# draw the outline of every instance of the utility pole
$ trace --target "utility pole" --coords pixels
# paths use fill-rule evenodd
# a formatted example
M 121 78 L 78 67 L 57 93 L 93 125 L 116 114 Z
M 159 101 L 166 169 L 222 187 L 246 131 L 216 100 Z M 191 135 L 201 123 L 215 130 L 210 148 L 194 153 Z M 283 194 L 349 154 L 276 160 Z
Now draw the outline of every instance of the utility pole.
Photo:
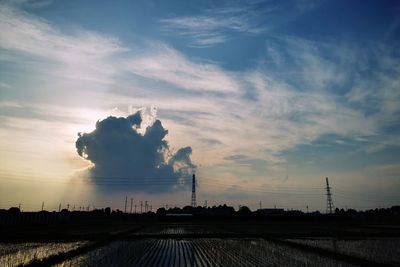
M 143 201 L 140 201 L 140 212 L 142 215 L 143 209 Z
M 329 185 L 328 177 L 326 177 L 326 190 L 327 200 L 326 213 L 333 214 L 334 207 L 332 198 L 331 187 Z
M 45 210 L 44 209 L 44 201 L 42 201 L 42 204 L 41 211 Z
M 262 208 L 262 204 L 260 199 L 259 203 L 260 211 Z
M 59 213 L 61 210 L 61 202 L 59 205 Z
M 130 205 L 131 203 L 130 208 L 130 212 L 132 215 L 132 208 L 133 202 L 133 198 L 130 199 L 131 201 Z
M 67 204 L 67 209 L 69 212 L 69 204 Z
M 197 206 L 196 201 L 196 185 L 195 174 L 193 174 L 192 179 L 192 189 L 191 204 L 192 207 L 196 207 Z
M 307 214 L 309 213 L 309 206 L 308 205 L 306 206 Z
M 147 213 L 148 209 L 148 202 L 146 199 L 145 204 L 145 213 Z
M 137 206 L 135 203 L 134 208 L 134 212 L 136 215 L 136 210 Z
M 125 206 L 124 213 L 126 213 L 127 207 L 127 197 L 126 195 L 125 202 Z

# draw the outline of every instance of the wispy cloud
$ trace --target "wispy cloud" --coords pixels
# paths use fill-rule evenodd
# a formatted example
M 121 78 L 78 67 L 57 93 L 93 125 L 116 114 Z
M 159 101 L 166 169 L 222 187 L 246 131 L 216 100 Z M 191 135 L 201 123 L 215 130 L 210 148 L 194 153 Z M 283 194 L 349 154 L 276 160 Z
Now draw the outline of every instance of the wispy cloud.
M 9 5 L 13 6 L 22 7 L 30 9 L 41 8 L 52 4 L 55 0 L 4 0 L 3 3 L 7 3 Z
M 207 63 L 196 62 L 187 58 L 176 50 L 164 45 L 155 45 L 148 53 L 138 56 L 134 56 L 130 59 L 128 59 L 124 67 L 129 71 L 141 76 L 152 79 L 163 81 L 186 90 L 223 92 L 239 92 L 239 86 L 235 79 L 233 74 L 225 71 L 216 65 Z
M 24 107 L 20 104 L 15 102 L 5 101 L 0 101 L 0 108 L 21 108 Z
M 31 54 L 34 54 L 46 57 L 50 59 L 59 59 L 68 60 L 72 62 L 79 61 L 83 59 L 93 58 L 98 59 L 119 51 L 125 50 L 120 45 L 116 38 L 108 37 L 104 35 L 82 30 L 73 35 L 68 35 L 59 31 L 48 23 L 23 11 L 2 5 L 0 17 L 0 28 L 3 33 L 0 40 L 1 48 L 17 50 Z
M 316 98 L 305 106 L 309 112 L 307 117 L 315 119 L 319 117 L 319 121 L 327 123 L 323 128 L 333 133 L 358 139 L 370 140 L 372 146 L 376 139 L 380 140 L 381 148 L 385 147 L 385 140 L 392 140 L 392 132 L 385 130 L 390 125 L 397 125 L 399 121 L 397 115 L 400 111 L 400 96 L 397 88 L 400 80 L 396 77 L 400 74 L 399 66 L 396 62 L 399 58 L 396 52 L 398 44 L 385 44 L 365 45 L 362 49 L 357 45 L 351 42 L 343 42 L 339 44 L 331 42 L 314 42 L 302 39 L 285 37 L 279 43 L 269 42 L 267 46 L 267 59 L 263 66 L 265 72 L 269 73 L 268 78 L 277 81 L 286 81 L 290 87 L 295 88 L 294 92 L 304 95 L 307 102 L 317 96 L 321 99 Z M 366 143 L 364 149 L 369 150 Z M 301 114 L 295 114 L 297 118 Z
M 38 57 L 43 63 L 47 64 L 46 68 L 52 73 L 64 77 L 70 77 L 79 79 L 94 80 L 102 80 L 110 76 L 107 59 L 110 56 L 120 52 L 127 51 L 119 43 L 118 39 L 93 32 L 83 30 L 79 30 L 72 34 L 67 34 L 60 31 L 46 21 L 13 7 L 2 5 L 0 9 L 0 30 L 2 33 L 0 37 L 0 48 L 9 51 L 18 51 L 17 55 L 9 53 L 11 57 L 19 57 L 17 60 L 21 61 L 21 57 L 27 62 L 36 60 L 26 57 Z M 101 76 L 96 74 L 101 72 Z
M 115 77 L 125 72 L 129 72 L 147 78 L 165 82 L 186 90 L 224 92 L 238 92 L 238 86 L 232 74 L 223 70 L 216 65 L 192 60 L 164 44 L 152 44 L 143 52 L 132 51 L 121 45 L 118 39 L 91 31 L 77 30 L 70 34 L 62 32 L 47 22 L 20 10 L 4 6 L 0 12 L 0 29 L 2 33 L 0 40 L 0 48 L 5 50 L 5 54 L 9 51 L 18 51 L 18 53 L 8 53 L 13 61 L 19 62 L 23 60 L 28 66 L 32 63 L 32 69 L 41 69 L 50 76 L 62 77 L 67 79 L 82 80 L 100 83 L 116 83 Z
M 3 82 L 0 82 L 0 88 L 10 89 L 12 87 L 8 84 Z
M 231 3 L 227 5 L 223 3 L 219 3 L 212 9 L 207 9 L 196 14 L 172 16 L 158 20 L 161 28 L 167 35 L 172 35 L 183 40 L 188 46 L 202 48 L 209 47 L 228 42 L 235 39 L 239 36 L 255 36 L 264 35 L 270 32 L 274 29 L 315 8 L 320 5 L 323 1 L 306 0 L 301 1 L 286 1 L 278 4 L 271 1 L 244 1 L 239 4 Z
M 211 46 L 228 41 L 231 37 L 231 33 L 244 33 L 254 35 L 260 34 L 265 31 L 265 27 L 260 25 L 259 20 L 266 13 L 259 10 L 258 11 L 254 5 L 250 5 L 243 7 L 224 7 L 206 11 L 204 14 L 192 16 L 181 16 L 162 19 L 160 21 L 162 29 L 169 34 L 175 34 L 190 40 L 190 45 L 198 47 L 204 47 Z

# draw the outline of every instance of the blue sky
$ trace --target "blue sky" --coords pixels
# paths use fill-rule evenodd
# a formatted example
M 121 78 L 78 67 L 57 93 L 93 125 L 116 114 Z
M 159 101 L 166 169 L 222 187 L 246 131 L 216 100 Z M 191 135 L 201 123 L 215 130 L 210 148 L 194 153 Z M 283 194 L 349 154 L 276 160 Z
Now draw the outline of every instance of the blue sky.
M 10 206 L 23 201 L 28 209 L 35 209 L 44 200 L 49 203 L 84 202 L 99 206 L 111 203 L 117 208 L 123 201 L 114 200 L 128 194 L 138 199 L 149 199 L 157 206 L 165 202 L 183 206 L 190 201 L 190 192 L 173 191 L 156 195 L 131 189 L 121 192 L 99 190 L 81 175 L 93 164 L 77 155 L 75 144 L 78 132 L 89 132 L 95 129 L 95 122 L 110 116 L 126 116 L 140 110 L 143 116 L 142 132 L 158 118 L 168 131 L 169 155 L 173 155 L 181 148 L 191 146 L 191 159 L 197 166 L 200 202 L 240 204 L 256 208 L 259 199 L 268 206 L 305 209 L 306 204 L 315 209 L 324 209 L 324 176 L 330 177 L 336 206 L 341 207 L 369 208 L 399 204 L 400 176 L 400 78 L 400 4 L 396 1 L 66 1 L 35 1 L 0 1 L 0 137 L 0 162 L 1 206 Z M 41 193 L 41 199 L 31 194 L 33 189 Z

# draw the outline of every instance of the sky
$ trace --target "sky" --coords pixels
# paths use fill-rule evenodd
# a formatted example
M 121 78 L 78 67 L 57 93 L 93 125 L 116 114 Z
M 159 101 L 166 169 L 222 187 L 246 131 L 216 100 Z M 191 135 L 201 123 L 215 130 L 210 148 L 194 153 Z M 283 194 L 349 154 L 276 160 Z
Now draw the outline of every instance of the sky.
M 396 1 L 321 0 L 275 1 L 153 1 L 1 0 L 0 9 L 0 209 L 20 205 L 23 210 L 40 210 L 43 201 L 47 210 L 57 210 L 60 203 L 63 207 L 107 207 L 123 209 L 126 195 L 135 206 L 147 200 L 153 207 L 190 205 L 191 196 L 191 174 L 197 173 L 197 204 L 202 205 L 246 205 L 253 209 L 275 207 L 326 211 L 325 177 L 329 177 L 335 207 L 365 209 L 398 205 L 400 200 L 400 3 Z

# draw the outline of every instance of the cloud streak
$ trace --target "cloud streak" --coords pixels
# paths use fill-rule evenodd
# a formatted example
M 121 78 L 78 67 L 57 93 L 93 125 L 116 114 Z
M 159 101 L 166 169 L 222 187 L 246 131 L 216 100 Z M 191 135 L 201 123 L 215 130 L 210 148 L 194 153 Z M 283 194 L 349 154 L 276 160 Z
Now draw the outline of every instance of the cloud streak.
M 239 86 L 233 74 L 228 72 L 213 64 L 201 63 L 195 62 L 188 59 L 183 55 L 177 51 L 164 45 L 153 47 L 155 48 L 145 55 L 135 56 L 127 61 L 125 66 L 126 70 L 140 76 L 168 83 L 185 90 L 227 93 L 239 92 Z
M 0 13 L 0 30 L 2 33 L 0 37 L 0 49 L 9 54 L 11 60 L 20 61 L 24 61 L 29 67 L 29 64 L 39 65 L 41 69 L 45 68 L 48 73 L 62 78 L 85 80 L 97 82 L 110 82 L 113 68 L 106 67 L 110 64 L 109 57 L 128 50 L 121 46 L 118 39 L 94 32 L 83 30 L 77 30 L 75 33 L 67 34 L 54 27 L 48 22 L 32 15 L 19 9 L 1 4 Z M 17 51 L 18 53 L 9 53 L 9 51 Z
M 7 6 L 2 6 L 0 13 L 0 29 L 2 33 L 0 40 L 0 48 L 5 50 L 5 53 L 10 55 L 12 61 L 22 61 L 32 64 L 32 69 L 38 70 L 43 69 L 47 74 L 68 79 L 81 80 L 103 84 L 115 84 L 118 76 L 124 73 L 132 73 L 145 78 L 164 82 L 185 90 L 213 92 L 236 92 L 240 89 L 232 74 L 213 64 L 193 61 L 177 51 L 164 44 L 150 44 L 146 52 L 135 52 L 121 45 L 118 39 L 91 31 L 78 30 L 71 34 L 63 33 L 46 21 L 33 16 L 23 11 Z M 18 51 L 17 56 L 9 51 Z
M 2 5 L 0 17 L 0 28 L 3 33 L 0 39 L 0 45 L 2 49 L 17 50 L 26 53 L 36 55 L 50 59 L 57 60 L 61 59 L 65 62 L 81 62 L 82 59 L 98 59 L 107 56 L 116 52 L 124 51 L 125 49 L 121 47 L 117 39 L 87 31 L 82 30 L 77 35 L 67 35 L 62 33 L 53 27 L 47 22 L 36 17 L 32 16 L 25 12 L 17 9 Z
M 257 23 L 257 20 L 264 14 L 256 9 L 254 5 L 249 5 L 246 7 L 228 7 L 215 9 L 206 11 L 204 15 L 173 17 L 160 20 L 160 24 L 163 30 L 167 33 L 172 33 L 190 40 L 190 45 L 197 47 L 207 47 L 226 42 L 231 38 L 232 33 L 236 33 L 256 35 L 261 34 L 265 29 Z

